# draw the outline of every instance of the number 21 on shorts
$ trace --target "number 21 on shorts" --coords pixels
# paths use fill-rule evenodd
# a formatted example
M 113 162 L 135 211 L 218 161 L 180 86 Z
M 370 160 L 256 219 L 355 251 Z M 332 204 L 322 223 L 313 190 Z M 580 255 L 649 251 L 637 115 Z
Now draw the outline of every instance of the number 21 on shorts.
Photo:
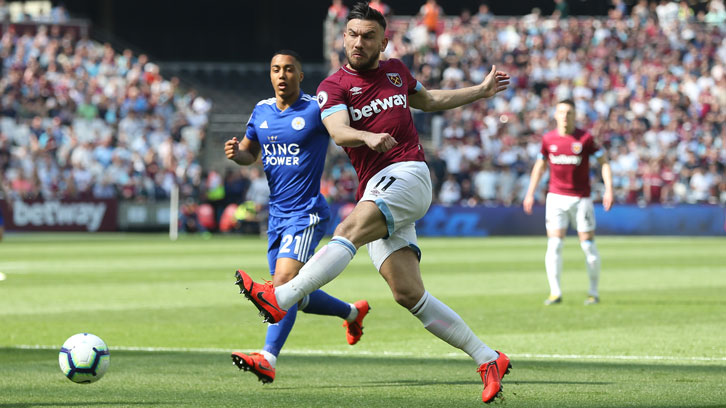
M 301 238 L 300 236 L 295 236 L 288 234 L 283 236 L 282 240 L 282 244 L 280 248 L 280 253 L 290 253 L 291 249 L 290 247 L 294 240 L 294 247 L 291 251 L 295 254 L 299 254 Z

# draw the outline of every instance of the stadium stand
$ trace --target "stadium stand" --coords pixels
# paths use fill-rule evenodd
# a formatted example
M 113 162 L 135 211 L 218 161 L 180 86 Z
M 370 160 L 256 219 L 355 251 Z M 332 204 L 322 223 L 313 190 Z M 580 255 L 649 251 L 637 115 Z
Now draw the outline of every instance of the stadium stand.
M 177 78 L 165 79 L 160 74 L 159 67 L 142 54 L 136 55 L 128 49 L 118 54 L 108 43 L 103 44 L 90 40 L 85 25 L 71 24 L 51 24 L 26 21 L 21 24 L 4 24 L 0 41 L 0 57 L 2 61 L 2 79 L 0 83 L 0 144 L 2 172 L 16 197 L 21 199 L 108 198 L 143 200 L 168 199 L 173 184 L 179 184 L 183 195 L 192 196 L 199 193 L 203 172 L 198 159 L 212 102 L 197 94 L 195 90 L 182 90 Z
M 455 16 L 441 16 L 436 31 L 422 25 L 422 16 L 390 16 L 386 57 L 402 59 L 427 88 L 461 87 L 480 82 L 492 63 L 513 75 L 513 86 L 503 96 L 440 114 L 414 112 L 414 119 L 424 141 L 435 186 L 435 201 L 444 204 L 479 205 L 520 205 L 529 179 L 529 172 L 539 149 L 539 136 L 552 126 L 552 110 L 556 101 L 568 97 L 577 102 L 579 124 L 591 130 L 609 152 L 615 176 L 616 201 L 635 204 L 726 203 L 726 16 L 722 0 L 712 0 L 702 10 L 673 9 L 671 5 L 641 2 L 629 8 L 618 7 L 606 18 L 545 16 L 535 11 L 524 17 L 493 16 L 487 9 Z M 267 63 L 154 63 L 143 53 L 119 46 L 95 34 L 92 41 L 86 24 L 70 21 L 61 9 L 59 16 L 1 24 L 0 137 L 0 169 L 17 199 L 107 198 L 145 202 L 168 199 L 172 185 L 179 184 L 185 209 L 209 202 L 216 222 L 229 203 L 244 204 L 252 177 L 248 171 L 231 166 L 218 147 L 230 136 L 239 136 L 256 102 L 270 96 Z M 326 64 L 305 63 L 304 91 L 313 93 L 317 84 L 345 60 L 339 35 L 344 10 L 336 10 L 323 19 Z M 330 202 L 350 203 L 357 180 L 342 150 L 332 145 L 322 186 Z M 599 194 L 602 187 L 596 183 L 594 193 Z
M 529 182 L 529 172 L 539 150 L 539 135 L 553 127 L 552 114 L 556 100 L 574 98 L 579 113 L 578 124 L 592 131 L 610 154 L 618 203 L 657 204 L 699 203 L 726 204 L 726 120 L 726 14 L 721 0 L 713 0 L 702 10 L 695 11 L 686 4 L 641 2 L 623 14 L 623 6 L 613 9 L 607 18 L 542 16 L 537 9 L 525 17 L 494 17 L 486 8 L 478 14 L 444 17 L 440 29 L 433 33 L 424 26 L 420 16 L 391 18 L 388 31 L 390 41 L 385 53 L 388 58 L 400 58 L 412 69 L 413 75 L 428 88 L 456 88 L 480 82 L 492 64 L 512 75 L 512 86 L 503 96 L 444 113 L 440 116 L 417 113 L 419 130 L 428 142 L 428 158 L 436 188 L 434 199 L 446 204 L 520 204 Z M 341 42 L 332 38 L 331 68 L 335 68 L 342 53 Z M 338 185 L 338 175 L 328 170 L 326 184 Z M 602 192 L 602 186 L 596 186 L 595 194 Z

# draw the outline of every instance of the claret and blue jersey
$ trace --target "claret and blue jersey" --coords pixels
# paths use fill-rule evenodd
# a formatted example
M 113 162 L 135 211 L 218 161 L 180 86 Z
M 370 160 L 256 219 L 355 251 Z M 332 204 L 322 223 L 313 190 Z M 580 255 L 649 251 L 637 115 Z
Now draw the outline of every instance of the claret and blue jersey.
M 328 209 L 325 199 L 320 192 L 320 181 L 324 166 L 329 139 L 329 135 L 322 123 L 316 98 L 301 92 L 299 99 L 291 106 L 283 111 L 278 108 L 274 98 L 262 100 L 256 106 L 247 124 L 246 137 L 259 143 L 261 147 L 261 158 L 270 189 L 269 215 L 276 217 L 286 217 L 319 211 L 324 212 Z

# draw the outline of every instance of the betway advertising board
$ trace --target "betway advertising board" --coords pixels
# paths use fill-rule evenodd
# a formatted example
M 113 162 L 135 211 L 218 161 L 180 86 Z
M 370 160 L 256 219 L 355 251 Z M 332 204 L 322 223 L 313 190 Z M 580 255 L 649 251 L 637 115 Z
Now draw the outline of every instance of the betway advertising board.
M 5 229 L 15 231 L 84 231 L 88 232 L 105 231 L 117 231 L 117 202 L 113 200 L 99 200 L 95 199 L 83 200 L 68 199 L 70 200 L 38 200 L 28 201 L 14 200 L 10 209 L 7 202 L 0 201 L 5 223 Z

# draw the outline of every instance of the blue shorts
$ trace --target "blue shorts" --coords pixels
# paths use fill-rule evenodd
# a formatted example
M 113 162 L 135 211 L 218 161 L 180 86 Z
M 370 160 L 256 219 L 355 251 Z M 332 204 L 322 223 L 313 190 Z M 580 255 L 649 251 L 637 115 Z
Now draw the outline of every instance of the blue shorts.
M 327 226 L 330 221 L 330 210 L 307 214 L 294 217 L 270 217 L 268 221 L 268 262 L 271 275 L 275 273 L 276 262 L 278 258 L 292 258 L 304 263 L 312 257 L 317 246 L 327 230 Z
M 2 210 L 2 208 L 0 208 L 0 227 L 3 227 L 4 225 L 4 220 Z

